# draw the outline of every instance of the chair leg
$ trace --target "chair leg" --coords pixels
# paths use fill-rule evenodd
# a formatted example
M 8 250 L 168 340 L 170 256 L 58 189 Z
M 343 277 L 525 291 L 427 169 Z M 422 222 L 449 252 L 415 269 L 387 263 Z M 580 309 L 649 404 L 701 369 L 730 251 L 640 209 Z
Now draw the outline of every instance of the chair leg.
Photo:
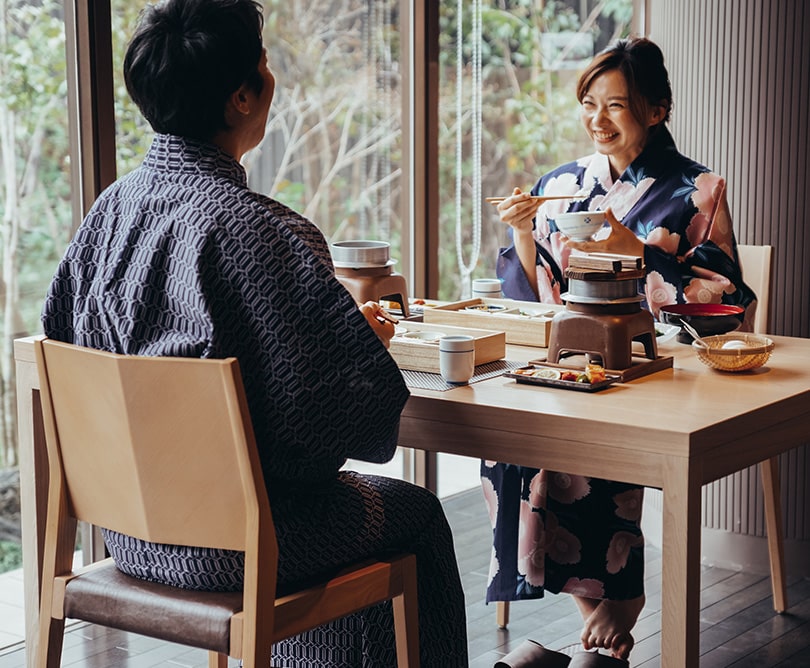
M 773 597 L 775 612 L 782 613 L 788 608 L 786 587 L 781 498 L 779 479 L 779 466 L 778 457 L 773 457 L 760 463 L 760 468 L 763 487 L 764 503 Z
M 33 650 L 35 653 L 35 658 L 34 665 L 38 668 L 60 668 L 64 634 L 64 627 L 65 623 L 64 619 L 55 619 L 48 615 L 43 619 L 41 616 L 37 647 Z
M 418 608 L 417 591 L 416 560 L 415 555 L 408 555 L 401 560 L 402 593 L 392 599 L 396 642 L 397 662 L 398 668 L 419 668 L 420 663 L 419 648 Z
M 228 664 L 228 656 L 224 654 L 212 651 L 208 651 L 208 668 L 227 668 Z
M 496 604 L 496 618 L 497 626 L 501 629 L 506 629 L 509 621 L 509 601 L 498 601 Z

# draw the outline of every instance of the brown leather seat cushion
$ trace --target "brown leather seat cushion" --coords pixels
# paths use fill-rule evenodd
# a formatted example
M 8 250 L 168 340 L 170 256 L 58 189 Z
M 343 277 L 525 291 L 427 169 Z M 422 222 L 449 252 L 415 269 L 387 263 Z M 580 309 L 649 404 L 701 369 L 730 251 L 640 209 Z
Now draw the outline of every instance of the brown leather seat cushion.
M 71 580 L 66 587 L 65 616 L 173 642 L 228 653 L 230 642 L 230 616 L 242 609 L 242 592 L 204 592 L 188 590 L 141 580 L 121 573 L 114 565 L 110 564 Z

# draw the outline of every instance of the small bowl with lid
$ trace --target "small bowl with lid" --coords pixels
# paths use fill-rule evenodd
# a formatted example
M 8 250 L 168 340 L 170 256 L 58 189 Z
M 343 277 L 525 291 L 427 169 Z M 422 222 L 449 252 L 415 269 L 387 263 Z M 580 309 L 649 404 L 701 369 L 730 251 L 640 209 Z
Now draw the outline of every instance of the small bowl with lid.
M 332 243 L 330 249 L 334 266 L 340 268 L 365 268 L 384 267 L 393 265 L 396 261 L 390 259 L 390 246 L 388 242 L 373 240 L 352 240 Z

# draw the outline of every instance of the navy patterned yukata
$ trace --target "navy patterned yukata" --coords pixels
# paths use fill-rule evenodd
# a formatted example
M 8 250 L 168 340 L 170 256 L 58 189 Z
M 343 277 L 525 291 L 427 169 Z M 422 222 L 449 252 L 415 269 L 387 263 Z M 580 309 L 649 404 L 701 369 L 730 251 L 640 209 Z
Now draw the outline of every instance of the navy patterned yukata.
M 348 563 L 372 555 L 409 550 L 417 555 L 421 661 L 426 668 L 467 667 L 464 600 L 450 530 L 438 499 L 426 490 L 398 480 L 339 470 L 347 458 L 383 463 L 394 456 L 400 413 L 409 394 L 397 366 L 335 275 L 326 241 L 314 224 L 277 202 L 248 189 L 244 167 L 215 146 L 168 135 L 157 135 L 141 166 L 108 188 L 97 200 L 69 246 L 50 287 L 43 311 L 44 332 L 50 338 L 123 354 L 212 358 L 238 357 L 280 544 L 278 594 L 333 574 Z M 388 602 L 275 645 L 276 665 L 388 668 L 396 664 L 391 607 Z M 105 531 L 105 541 L 120 570 L 137 577 L 194 589 L 234 590 L 242 587 L 243 555 L 238 552 L 160 545 Z
M 611 208 L 617 219 L 643 240 L 646 277 L 640 286 L 647 308 L 655 315 L 662 305 L 678 302 L 726 303 L 747 307 L 743 329 L 750 329 L 756 305 L 754 293 L 743 283 L 726 195 L 725 180 L 677 151 L 670 133 L 663 125 L 636 159 L 614 183 L 606 156 L 598 153 L 561 166 L 540 178 L 530 194 L 585 196 L 581 201 L 558 200 L 542 203 L 535 218 L 536 288 L 542 303 L 559 303 L 567 288 L 564 272 L 571 252 L 561 240 L 553 216 L 562 212 Z M 640 486 L 484 460 L 481 467 L 483 489 L 493 527 L 493 549 L 486 601 L 508 601 L 542 597 L 545 590 L 598 599 L 630 600 L 643 594 L 644 562 L 640 522 L 644 489 Z M 532 301 L 537 299 L 512 245 L 500 252 L 497 269 L 506 297 Z

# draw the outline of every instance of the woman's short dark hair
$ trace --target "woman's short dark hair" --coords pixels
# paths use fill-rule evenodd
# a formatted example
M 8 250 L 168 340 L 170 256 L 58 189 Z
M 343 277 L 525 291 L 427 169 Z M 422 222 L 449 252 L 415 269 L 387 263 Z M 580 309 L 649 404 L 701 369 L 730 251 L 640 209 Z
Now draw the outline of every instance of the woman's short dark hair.
M 672 104 L 672 91 L 662 52 L 655 43 L 645 38 L 630 38 L 616 41 L 597 55 L 578 79 L 577 98 L 581 103 L 595 78 L 608 71 L 617 70 L 623 74 L 628 86 L 630 111 L 640 123 L 646 124 L 646 111 L 651 107 L 661 106 L 666 110 L 662 122 L 669 121 Z
M 224 113 L 227 98 L 244 83 L 259 93 L 264 85 L 258 67 L 263 50 L 262 37 L 263 18 L 261 5 L 255 0 L 163 0 L 146 8 L 142 13 L 124 58 L 124 75 L 128 92 L 155 131 L 208 141 L 220 130 L 226 128 Z

